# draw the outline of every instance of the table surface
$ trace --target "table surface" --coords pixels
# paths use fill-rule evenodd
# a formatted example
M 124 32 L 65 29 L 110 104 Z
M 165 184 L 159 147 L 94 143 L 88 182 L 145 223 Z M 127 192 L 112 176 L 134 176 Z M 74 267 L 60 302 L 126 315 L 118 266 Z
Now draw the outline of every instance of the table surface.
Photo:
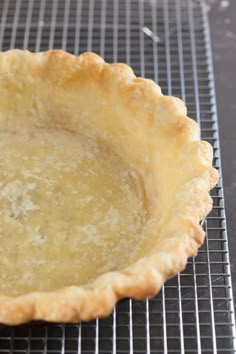
M 229 246 L 231 265 L 233 286 L 234 298 L 236 307 L 236 214 L 236 124 L 236 71 L 235 67 L 236 55 L 236 23 L 235 19 L 236 13 L 236 0 L 208 0 L 209 8 L 209 14 L 211 29 L 211 34 L 213 46 L 213 54 L 216 88 L 217 103 L 220 132 L 221 155 L 222 159 L 223 175 L 226 209 L 226 215 L 228 230 Z

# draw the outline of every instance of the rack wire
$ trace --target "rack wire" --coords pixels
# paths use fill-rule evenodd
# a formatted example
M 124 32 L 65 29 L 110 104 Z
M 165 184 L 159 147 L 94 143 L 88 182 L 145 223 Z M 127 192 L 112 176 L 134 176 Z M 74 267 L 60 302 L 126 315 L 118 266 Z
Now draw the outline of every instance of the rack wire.
M 52 48 L 61 48 L 76 54 L 88 50 L 92 50 L 100 54 L 109 62 L 117 61 L 126 62 L 132 66 L 136 74 L 150 78 L 158 82 L 166 94 L 182 97 L 188 108 L 189 115 L 197 120 L 201 128 L 202 138 L 210 142 L 213 146 L 215 154 L 214 165 L 221 171 L 217 117 L 207 7 L 202 0 L 40 0 L 0 0 L 0 49 L 5 50 L 16 47 L 37 51 Z M 206 233 L 206 241 L 196 258 L 189 259 L 186 270 L 164 285 L 160 294 L 153 299 L 141 302 L 129 300 L 120 302 L 109 318 L 81 324 L 49 324 L 39 323 L 10 328 L 5 326 L 0 326 L 0 353 L 69 354 L 125 354 L 165 354 L 169 353 L 180 354 L 219 354 L 236 353 L 235 323 L 224 202 L 222 179 L 212 193 L 214 204 L 213 210 L 204 222 Z

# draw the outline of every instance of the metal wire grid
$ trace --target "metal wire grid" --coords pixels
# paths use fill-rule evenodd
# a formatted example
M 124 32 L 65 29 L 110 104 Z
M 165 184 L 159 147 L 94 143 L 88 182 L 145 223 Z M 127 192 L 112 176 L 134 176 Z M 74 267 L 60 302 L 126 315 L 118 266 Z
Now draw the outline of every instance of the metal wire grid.
M 200 0 L 67 0 L 0 0 L 0 49 L 5 50 L 16 47 L 39 51 L 51 48 L 62 48 L 76 54 L 88 50 L 92 50 L 102 55 L 108 62 L 117 61 L 126 62 L 132 66 L 136 74 L 150 78 L 159 83 L 165 93 L 182 97 L 188 107 L 189 115 L 196 118 L 201 127 L 202 137 L 213 145 L 215 155 L 214 164 L 221 172 L 219 142 L 210 42 L 206 5 Z M 222 180 L 212 193 L 214 204 L 213 210 L 204 223 L 206 234 L 206 240 L 197 257 L 189 260 L 186 270 L 166 283 L 159 295 L 152 300 L 140 302 L 129 300 L 121 302 L 110 317 L 80 325 L 34 324 L 12 328 L 1 326 L 0 331 L 0 353 L 69 354 L 106 354 L 110 353 L 117 354 L 126 353 L 135 354 L 174 353 L 189 354 L 198 353 L 217 354 L 236 353 L 235 324 L 225 216 Z

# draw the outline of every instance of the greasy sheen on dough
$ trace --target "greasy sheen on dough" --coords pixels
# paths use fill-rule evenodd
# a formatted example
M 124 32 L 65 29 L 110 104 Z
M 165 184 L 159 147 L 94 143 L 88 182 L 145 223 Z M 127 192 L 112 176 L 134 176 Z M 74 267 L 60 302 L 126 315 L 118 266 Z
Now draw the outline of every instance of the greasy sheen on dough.
M 200 138 L 198 124 L 188 117 L 184 103 L 179 98 L 163 96 L 159 86 L 152 81 L 136 77 L 131 68 L 124 64 L 108 64 L 95 53 L 84 53 L 77 57 L 59 50 L 36 53 L 18 50 L 12 50 L 0 53 L 0 295 L 0 323 L 17 324 L 33 320 L 75 322 L 108 315 L 118 300 L 127 297 L 142 299 L 155 295 L 167 279 L 184 269 L 188 257 L 195 255 L 204 239 L 204 233 L 198 222 L 211 211 L 212 201 L 208 191 L 218 182 L 218 174 L 212 166 L 212 147 Z

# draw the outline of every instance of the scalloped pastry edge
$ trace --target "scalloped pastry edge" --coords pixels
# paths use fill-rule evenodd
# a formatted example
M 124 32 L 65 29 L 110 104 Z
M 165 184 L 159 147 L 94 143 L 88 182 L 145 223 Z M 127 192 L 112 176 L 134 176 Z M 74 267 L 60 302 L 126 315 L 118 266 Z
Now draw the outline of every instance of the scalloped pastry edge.
M 206 142 L 200 141 L 198 125 L 191 119 L 187 117 L 186 107 L 180 99 L 162 95 L 160 87 L 151 80 L 136 77 L 130 67 L 125 64 L 108 64 L 99 56 L 93 53 L 84 53 L 77 57 L 61 50 L 53 50 L 46 52 L 34 53 L 18 50 L 11 50 L 6 52 L 0 52 L 0 91 L 2 85 L 9 85 L 10 90 L 21 90 L 21 72 L 31 71 L 35 77 L 40 76 L 45 77 L 52 87 L 56 85 L 62 87 L 66 91 L 68 87 L 76 86 L 81 77 L 103 85 L 108 92 L 115 84 L 123 102 L 133 114 L 139 116 L 144 111 L 147 118 L 139 124 L 155 124 L 176 129 L 177 138 L 181 139 L 184 147 L 192 159 L 196 174 L 194 181 L 195 190 L 191 196 L 191 206 L 182 213 L 179 209 L 168 224 L 166 243 L 162 246 L 163 252 L 157 252 L 155 245 L 150 253 L 133 264 L 120 271 L 106 273 L 100 276 L 94 281 L 84 286 L 73 286 L 51 292 L 35 292 L 16 297 L 0 296 L 0 323 L 14 325 L 33 320 L 44 320 L 52 322 L 70 322 L 87 321 L 95 318 L 109 315 L 118 300 L 128 297 L 141 300 L 156 295 L 164 282 L 185 268 L 188 257 L 195 256 L 204 239 L 204 232 L 198 222 L 207 215 L 212 207 L 212 201 L 208 193 L 216 184 L 218 180 L 218 173 L 212 166 L 212 147 Z M 153 111 L 155 116 L 157 121 L 153 122 Z M 165 119 L 160 118 L 165 111 Z M 34 79 L 33 75 L 30 80 Z

